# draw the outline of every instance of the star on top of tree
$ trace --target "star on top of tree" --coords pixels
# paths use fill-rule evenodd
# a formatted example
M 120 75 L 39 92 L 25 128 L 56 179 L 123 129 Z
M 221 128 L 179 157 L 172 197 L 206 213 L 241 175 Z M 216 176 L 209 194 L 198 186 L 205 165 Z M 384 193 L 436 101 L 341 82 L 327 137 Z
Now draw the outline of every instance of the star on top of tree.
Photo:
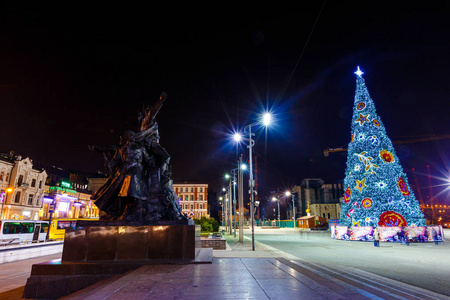
M 363 76 L 361 75 L 365 73 L 361 71 L 359 66 L 357 66 L 357 71 L 353 73 L 360 77 Z

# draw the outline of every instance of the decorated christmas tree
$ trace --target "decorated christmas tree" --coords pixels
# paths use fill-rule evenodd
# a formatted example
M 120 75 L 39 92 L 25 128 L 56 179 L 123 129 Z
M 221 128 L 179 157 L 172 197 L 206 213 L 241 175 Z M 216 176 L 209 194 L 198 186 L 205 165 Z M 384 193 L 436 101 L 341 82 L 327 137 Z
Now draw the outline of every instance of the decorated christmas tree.
M 369 94 L 359 66 L 356 72 L 357 80 L 351 129 L 351 140 L 348 146 L 347 166 L 345 175 L 344 186 L 345 191 L 342 206 L 340 224 L 346 226 L 422 226 L 426 224 L 418 202 L 409 185 L 407 177 L 402 168 L 391 141 L 387 135 L 383 124 L 376 112 L 374 103 Z

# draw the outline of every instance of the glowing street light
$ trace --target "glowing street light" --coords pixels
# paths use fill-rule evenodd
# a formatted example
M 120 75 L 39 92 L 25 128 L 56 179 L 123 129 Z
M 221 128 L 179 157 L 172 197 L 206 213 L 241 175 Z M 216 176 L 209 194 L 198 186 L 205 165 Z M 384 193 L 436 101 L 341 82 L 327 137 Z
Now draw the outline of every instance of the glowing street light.
M 280 216 L 280 202 L 278 198 L 276 197 L 272 197 L 272 201 L 277 201 L 278 207 L 278 225 L 281 229 Z
M 294 200 L 295 196 L 290 191 L 286 191 L 285 194 L 286 198 L 287 197 L 291 196 L 293 212 L 293 220 L 294 228 L 296 227 L 295 218 L 295 204 Z
M 271 122 L 272 116 L 271 114 L 267 112 L 268 113 L 264 113 L 263 118 L 263 122 L 264 126 L 269 126 Z
M 255 203 L 254 196 L 254 185 L 252 159 L 253 159 L 252 148 L 254 146 L 255 142 L 253 138 L 256 134 L 252 132 L 252 126 L 262 125 L 258 122 L 254 122 L 244 127 L 244 133 L 247 134 L 248 132 L 248 139 L 249 159 L 249 185 L 251 197 L 250 206 L 251 225 L 252 233 L 252 251 L 255 251 L 254 228 L 254 207 Z M 270 123 L 272 118 L 270 113 L 263 114 L 262 122 L 264 126 L 268 126 Z
M 238 132 L 236 132 L 233 136 L 234 140 L 239 143 L 242 139 L 242 135 Z

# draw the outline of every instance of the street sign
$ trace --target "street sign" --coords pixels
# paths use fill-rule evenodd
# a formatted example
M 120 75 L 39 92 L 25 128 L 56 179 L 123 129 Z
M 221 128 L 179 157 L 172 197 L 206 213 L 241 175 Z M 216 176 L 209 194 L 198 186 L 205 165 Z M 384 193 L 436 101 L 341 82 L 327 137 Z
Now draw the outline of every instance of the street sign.
M 55 208 L 55 204 L 50 204 L 49 207 L 49 213 L 53 213 Z

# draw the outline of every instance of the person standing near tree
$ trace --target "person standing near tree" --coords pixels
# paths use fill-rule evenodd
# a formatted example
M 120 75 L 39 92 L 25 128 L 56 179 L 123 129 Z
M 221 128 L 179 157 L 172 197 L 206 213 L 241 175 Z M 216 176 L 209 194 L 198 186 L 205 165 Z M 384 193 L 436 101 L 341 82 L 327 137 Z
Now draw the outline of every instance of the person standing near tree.
M 378 228 L 375 228 L 373 236 L 374 240 L 374 245 L 375 247 L 379 247 L 379 235 Z

